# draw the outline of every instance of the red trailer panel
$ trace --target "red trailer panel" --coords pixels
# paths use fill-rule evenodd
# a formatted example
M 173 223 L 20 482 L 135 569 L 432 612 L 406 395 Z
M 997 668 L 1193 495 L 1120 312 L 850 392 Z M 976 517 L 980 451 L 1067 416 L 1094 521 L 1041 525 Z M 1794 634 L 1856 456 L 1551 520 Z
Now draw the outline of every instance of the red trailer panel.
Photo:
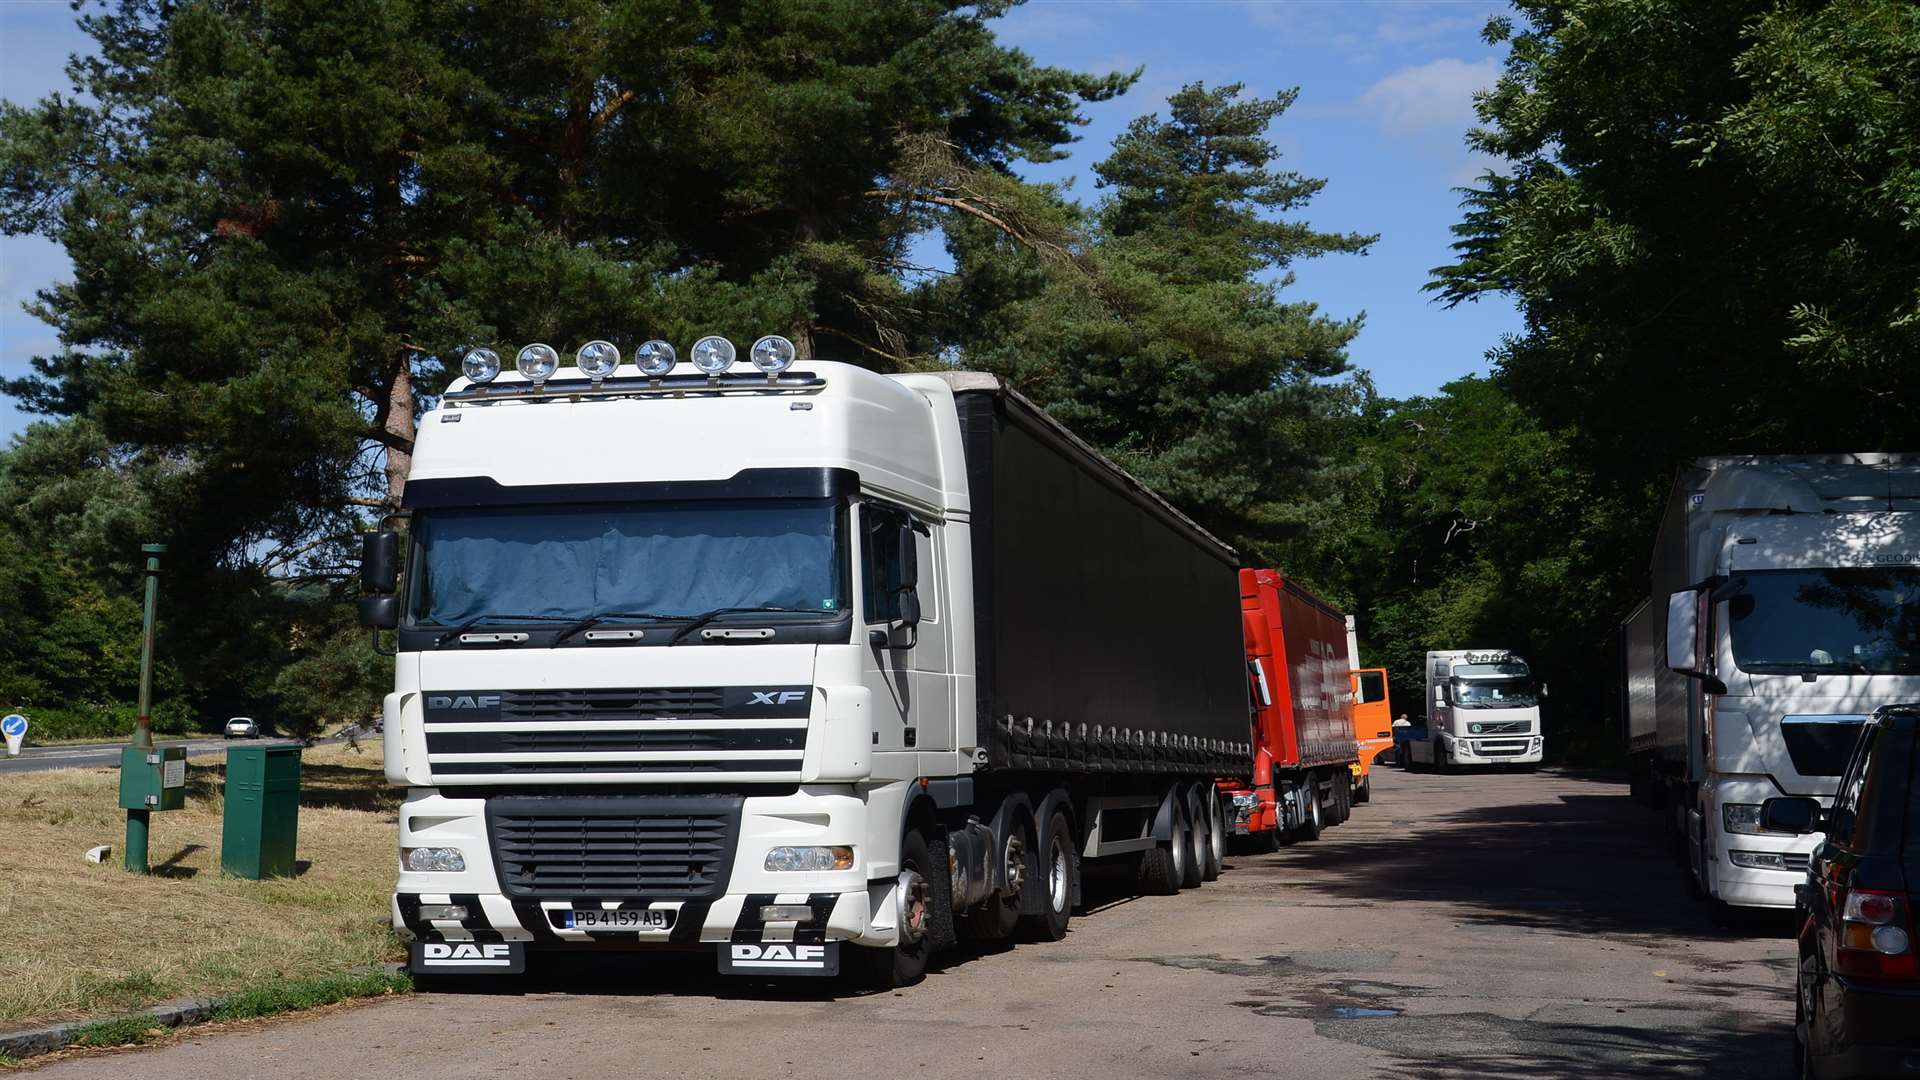
M 1259 832 L 1279 827 L 1274 787 L 1277 775 L 1358 761 L 1358 749 L 1354 734 L 1344 615 L 1270 568 L 1239 570 L 1246 657 L 1253 700 L 1254 788 L 1260 805 L 1248 818 L 1249 831 Z

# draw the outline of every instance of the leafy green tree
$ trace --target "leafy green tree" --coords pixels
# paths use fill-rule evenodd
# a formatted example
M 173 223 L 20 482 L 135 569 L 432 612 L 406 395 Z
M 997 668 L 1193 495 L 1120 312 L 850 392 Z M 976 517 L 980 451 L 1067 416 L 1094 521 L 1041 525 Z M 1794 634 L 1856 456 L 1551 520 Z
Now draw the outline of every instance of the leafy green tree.
M 1848 0 L 1759 8 L 1742 0 L 1518 0 L 1519 20 L 1494 19 L 1486 36 L 1510 46 L 1504 75 L 1477 105 L 1485 125 L 1469 141 L 1509 166 L 1468 193 L 1456 264 L 1436 270 L 1435 287 L 1452 303 L 1497 290 L 1519 298 L 1527 329 L 1495 351 L 1501 375 L 1519 402 L 1552 427 L 1573 430 L 1594 470 L 1628 491 L 1685 456 L 1711 452 L 1882 448 L 1912 441 L 1920 428 L 1906 402 L 1920 386 L 1920 215 L 1920 167 L 1910 150 L 1920 139 L 1920 10 L 1902 0 Z
M 60 348 L 6 388 L 32 410 L 85 420 L 76 433 L 34 432 L 11 467 L 25 488 L 47 482 L 72 495 L 67 518 L 104 520 L 137 505 L 140 534 L 93 528 L 91 569 L 108 575 L 142 539 L 169 542 L 170 579 L 193 606 L 175 609 L 169 629 L 194 699 L 212 713 L 340 683 L 361 664 L 335 626 L 354 534 L 400 497 L 418 414 L 469 345 L 545 340 L 564 350 L 603 335 L 630 350 L 645 338 L 786 331 L 806 353 L 896 367 L 910 284 L 903 256 L 914 234 L 956 220 L 995 228 L 1025 245 L 1046 240 L 1022 209 L 1040 203 L 1011 175 L 1014 162 L 1051 160 L 1072 137 L 1080 104 L 1120 94 L 1132 75 L 1088 76 L 1040 65 L 995 41 L 989 24 L 1009 0 L 800 0 L 784 3 L 649 0 L 265 2 L 116 0 L 81 18 L 100 51 L 69 66 L 77 95 L 0 106 L 0 230 L 47 235 L 66 247 L 76 274 L 42 294 L 35 311 L 59 332 Z M 97 475 L 75 478 L 51 447 L 82 436 Z M 131 501 L 81 489 L 102 477 L 132 489 Z
M 1024 250 L 1001 229 L 950 233 L 959 276 L 929 289 L 925 306 L 965 313 L 951 340 L 962 363 L 1000 372 L 1164 495 L 1255 555 L 1307 526 L 1329 465 L 1317 448 L 1318 427 L 1346 407 L 1350 389 L 1328 381 L 1349 371 L 1345 351 L 1361 320 L 1329 318 L 1309 302 L 1285 297 L 1297 259 L 1367 250 L 1371 236 L 1319 232 L 1292 217 L 1325 183 L 1273 167 L 1279 155 L 1266 132 L 1295 99 L 1294 91 L 1244 101 L 1240 84 L 1212 89 L 1194 83 L 1169 98 L 1167 115 L 1136 119 L 1094 171 L 1107 196 L 1088 214 L 1083 245 L 1059 248 L 1050 273 L 1046 251 Z

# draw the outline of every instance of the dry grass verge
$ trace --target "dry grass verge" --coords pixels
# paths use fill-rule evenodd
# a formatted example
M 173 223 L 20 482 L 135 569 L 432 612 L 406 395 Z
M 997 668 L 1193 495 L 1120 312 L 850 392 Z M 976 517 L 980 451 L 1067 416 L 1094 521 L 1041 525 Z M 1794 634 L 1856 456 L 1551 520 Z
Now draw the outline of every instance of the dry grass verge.
M 152 815 L 151 876 L 130 875 L 120 869 L 125 817 L 116 804 L 117 770 L 79 769 L 0 774 L 0 912 L 11 937 L 0 956 L 0 1025 L 16 1029 L 33 1023 L 122 1013 L 171 998 L 251 991 L 270 994 L 279 986 L 339 976 L 404 955 L 388 924 L 388 898 L 395 872 L 395 815 L 401 794 L 381 776 L 380 743 L 369 739 L 358 748 L 319 746 L 304 753 L 296 877 L 257 882 L 223 876 L 220 869 L 222 762 L 189 762 L 187 809 Z M 97 843 L 113 846 L 110 864 L 88 865 L 82 854 Z

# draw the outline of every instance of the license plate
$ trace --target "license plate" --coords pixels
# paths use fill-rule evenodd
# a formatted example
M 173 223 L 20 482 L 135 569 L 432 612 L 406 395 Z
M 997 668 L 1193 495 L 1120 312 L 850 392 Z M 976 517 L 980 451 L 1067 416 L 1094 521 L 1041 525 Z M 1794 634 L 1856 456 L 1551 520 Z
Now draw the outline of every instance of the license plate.
M 673 912 L 668 910 L 646 909 L 574 909 L 564 913 L 561 926 L 567 930 L 658 931 L 671 929 Z

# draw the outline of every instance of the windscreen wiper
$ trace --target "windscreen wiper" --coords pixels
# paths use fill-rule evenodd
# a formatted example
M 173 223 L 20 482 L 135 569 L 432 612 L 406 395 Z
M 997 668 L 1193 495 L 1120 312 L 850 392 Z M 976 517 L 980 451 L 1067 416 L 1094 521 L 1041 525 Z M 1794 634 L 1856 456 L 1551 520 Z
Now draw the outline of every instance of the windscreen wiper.
M 637 619 L 658 620 L 684 618 L 690 617 L 683 614 L 664 614 L 648 612 L 629 612 L 612 611 L 596 613 L 586 616 L 572 623 L 560 631 L 553 640 L 552 645 L 556 646 L 578 633 L 588 630 L 610 619 Z
M 665 643 L 670 646 L 677 644 L 694 631 L 725 615 L 739 613 L 774 613 L 833 614 L 815 609 L 769 606 L 740 606 L 716 608 L 691 617 L 691 621 L 677 630 Z
M 544 621 L 562 621 L 563 616 L 496 613 L 489 612 L 475 617 L 439 635 L 434 642 L 436 648 L 443 646 L 449 641 L 467 633 L 477 626 L 482 624 L 506 619 Z
M 1871 670 L 1858 661 L 1846 660 L 1821 662 L 1805 660 L 1748 660 L 1738 665 L 1744 670 L 1760 673 L 1791 674 L 1872 674 Z

